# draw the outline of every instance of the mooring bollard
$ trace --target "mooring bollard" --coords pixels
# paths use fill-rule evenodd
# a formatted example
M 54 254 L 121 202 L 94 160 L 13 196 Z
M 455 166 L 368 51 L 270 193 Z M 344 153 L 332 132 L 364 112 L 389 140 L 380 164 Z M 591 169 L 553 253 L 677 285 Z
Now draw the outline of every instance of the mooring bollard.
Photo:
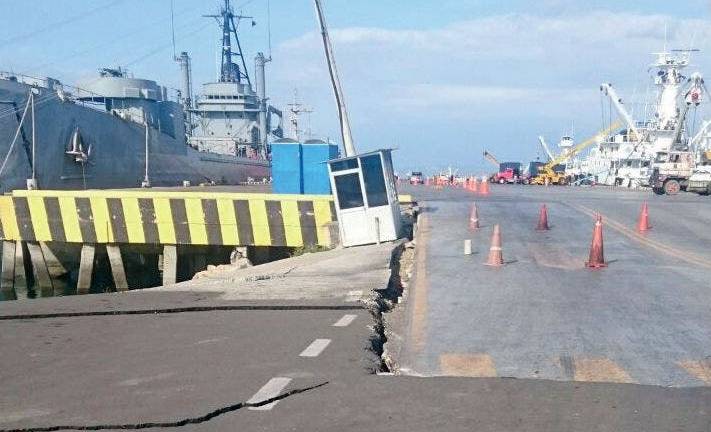
M 464 242 L 464 255 L 471 255 L 472 253 L 472 243 L 471 239 L 465 239 Z

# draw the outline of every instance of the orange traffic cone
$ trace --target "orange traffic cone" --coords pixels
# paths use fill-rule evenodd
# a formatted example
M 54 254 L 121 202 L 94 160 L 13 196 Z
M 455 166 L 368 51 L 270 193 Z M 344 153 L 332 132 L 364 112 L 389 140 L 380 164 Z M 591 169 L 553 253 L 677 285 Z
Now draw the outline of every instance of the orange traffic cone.
M 485 265 L 497 267 L 504 264 L 502 253 L 502 244 L 500 228 L 497 223 L 494 227 L 488 259 Z
M 537 231 L 546 231 L 550 229 L 548 223 L 548 221 L 547 208 L 545 204 L 543 204 L 540 210 L 538 224 L 536 228 Z
M 481 185 L 479 189 L 479 193 L 482 195 L 488 195 L 489 193 L 489 185 L 487 180 L 483 179 Z
M 473 177 L 472 180 L 470 190 L 475 193 L 476 193 L 478 188 L 477 185 L 477 181 L 476 177 Z
M 473 204 L 470 212 L 469 225 L 469 229 L 472 230 L 476 230 L 480 228 L 479 222 L 478 211 L 476 204 Z
M 603 235 L 602 216 L 598 214 L 594 227 L 593 236 L 590 249 L 589 260 L 586 262 L 586 266 L 590 268 L 602 268 L 607 267 L 604 258 Z
M 645 232 L 651 229 L 652 227 L 649 222 L 649 215 L 648 204 L 645 202 L 642 207 L 639 218 L 637 229 L 640 232 Z
M 429 186 L 430 184 L 430 180 L 428 176 L 425 180 L 425 186 Z

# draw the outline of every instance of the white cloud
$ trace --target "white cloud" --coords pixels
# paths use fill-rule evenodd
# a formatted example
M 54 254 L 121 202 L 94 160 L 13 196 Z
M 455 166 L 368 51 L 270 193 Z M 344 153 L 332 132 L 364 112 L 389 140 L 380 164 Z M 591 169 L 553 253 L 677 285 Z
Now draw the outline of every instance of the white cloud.
M 473 128 L 494 130 L 482 138 L 504 147 L 522 136 L 536 136 L 546 126 L 551 133 L 574 120 L 581 128 L 596 129 L 600 122 L 599 82 L 613 82 L 627 100 L 634 91 L 642 95 L 649 81 L 646 70 L 652 59 L 650 53 L 662 49 L 667 25 L 669 48 L 687 48 L 692 42 L 704 51 L 711 47 L 709 24 L 699 19 L 681 19 L 667 16 L 591 11 L 574 15 L 542 16 L 518 14 L 499 15 L 455 22 L 441 28 L 396 30 L 371 27 L 333 28 L 331 33 L 352 119 L 362 127 L 354 133 L 366 141 L 388 135 L 411 143 L 414 157 L 424 140 L 444 137 L 454 141 L 458 134 L 473 134 Z M 315 129 L 334 135 L 336 122 L 319 34 L 313 32 L 281 43 L 275 53 L 272 81 L 277 87 L 271 93 L 292 95 L 290 88 L 299 87 L 306 102 L 317 109 L 313 117 Z M 711 65 L 703 53 L 695 58 L 702 72 Z M 421 130 L 423 120 L 438 125 L 439 130 Z

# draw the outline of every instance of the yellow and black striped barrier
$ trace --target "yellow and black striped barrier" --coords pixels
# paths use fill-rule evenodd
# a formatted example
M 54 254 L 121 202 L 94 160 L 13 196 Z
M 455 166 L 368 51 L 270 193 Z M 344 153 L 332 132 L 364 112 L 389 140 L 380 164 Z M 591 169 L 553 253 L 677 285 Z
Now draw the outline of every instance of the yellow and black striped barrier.
M 329 195 L 281 195 L 277 194 L 176 192 L 111 190 L 95 191 L 16 191 L 10 196 L 0 197 L 0 235 L 1 239 L 41 242 L 155 244 L 250 246 L 279 246 L 298 247 L 308 245 L 331 246 L 328 224 L 336 220 L 333 198 Z

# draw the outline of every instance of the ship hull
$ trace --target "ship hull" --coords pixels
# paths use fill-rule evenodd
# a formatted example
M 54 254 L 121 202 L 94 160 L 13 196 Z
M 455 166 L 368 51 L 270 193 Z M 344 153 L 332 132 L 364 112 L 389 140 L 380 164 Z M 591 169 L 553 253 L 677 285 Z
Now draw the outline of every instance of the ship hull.
M 81 189 L 132 188 L 140 186 L 145 177 L 146 157 L 146 129 L 141 125 L 106 112 L 69 100 L 62 100 L 55 91 L 41 87 L 35 97 L 35 176 L 38 188 L 68 190 Z M 152 186 L 175 186 L 187 181 L 193 183 L 238 184 L 250 180 L 261 181 L 270 177 L 270 165 L 269 161 L 198 151 L 187 145 L 181 133 L 149 127 L 148 152 L 148 178 Z M 32 177 L 32 124 L 30 112 L 22 125 L 15 146 L 11 146 L 32 88 L 25 84 L 2 79 L 0 83 L 0 160 L 8 159 L 0 175 L 0 192 L 26 188 L 28 179 Z M 83 163 L 70 153 L 72 136 L 76 130 L 80 131 L 87 160 Z

